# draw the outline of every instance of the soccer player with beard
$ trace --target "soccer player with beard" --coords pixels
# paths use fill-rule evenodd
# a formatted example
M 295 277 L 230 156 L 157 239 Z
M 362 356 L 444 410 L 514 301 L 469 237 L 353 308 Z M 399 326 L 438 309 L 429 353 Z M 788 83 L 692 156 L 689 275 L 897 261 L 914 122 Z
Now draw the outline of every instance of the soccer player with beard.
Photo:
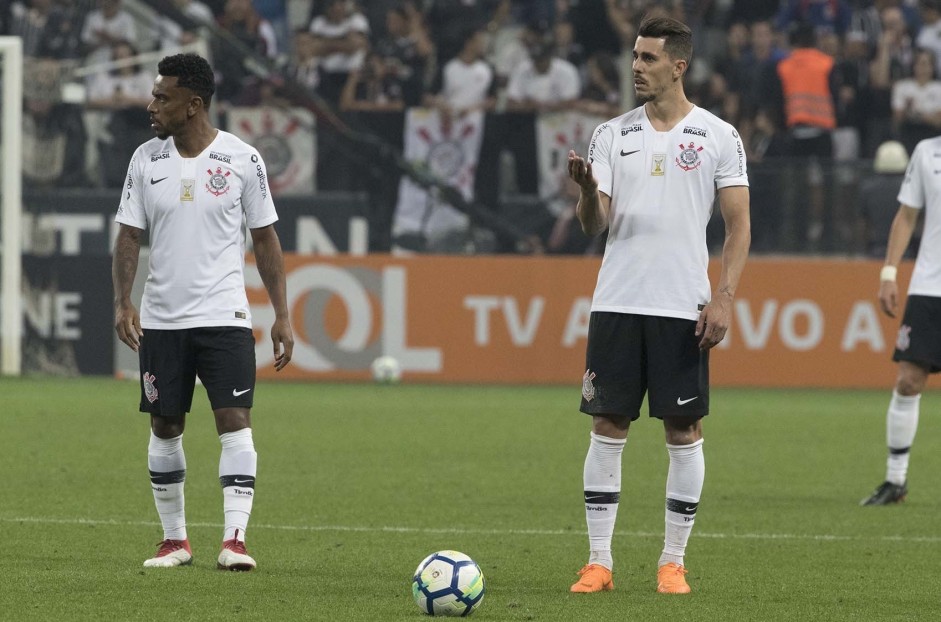
M 635 92 L 643 105 L 596 128 L 586 158 L 570 151 L 568 162 L 570 176 L 581 188 L 576 212 L 586 234 L 595 235 L 608 230 L 605 252 L 593 297 L 580 411 L 593 416 L 590 442 L 584 466 L 584 497 L 591 554 L 571 592 L 591 593 L 613 589 L 611 544 L 621 491 L 621 459 L 631 422 L 639 418 L 641 404 L 647 395 L 650 416 L 662 419 L 670 462 L 666 481 L 665 542 L 658 564 L 657 592 L 671 594 L 690 593 L 683 556 L 697 511 L 704 479 L 702 419 L 709 413 L 708 351 L 723 339 L 730 323 L 733 298 L 746 262 L 750 240 L 749 194 L 744 149 L 739 135 L 731 125 L 689 102 L 681 82 L 691 60 L 692 34 L 686 25 L 671 18 L 646 16 L 641 23 L 632 55 Z M 706 229 L 717 194 L 726 232 L 719 278 L 715 291 L 710 291 Z
M 206 388 L 221 443 L 219 477 L 223 492 L 224 530 L 217 567 L 228 570 L 252 570 L 257 564 L 245 549 L 245 532 L 253 504 L 257 456 L 254 448 L 250 416 L 256 380 L 255 344 L 244 282 L 245 227 L 250 228 L 257 266 L 276 314 L 270 334 L 273 344 L 275 369 L 281 371 L 292 358 L 293 337 L 288 315 L 283 256 L 273 224 L 277 219 L 263 160 L 256 150 L 233 135 L 212 127 L 208 112 L 214 89 L 214 75 L 206 60 L 194 54 L 179 54 L 161 59 L 148 110 L 156 137 L 138 147 L 132 158 L 116 219 L 120 225 L 113 256 L 115 328 L 120 340 L 139 353 L 141 377 L 140 411 L 150 415 L 148 462 L 153 494 L 165 536 L 154 556 L 144 562 L 144 567 L 174 567 L 192 563 L 192 553 L 186 530 L 183 489 L 186 471 L 182 437 L 197 375 Z M 139 313 L 130 298 L 138 263 L 142 231 L 150 230 L 149 271 Z

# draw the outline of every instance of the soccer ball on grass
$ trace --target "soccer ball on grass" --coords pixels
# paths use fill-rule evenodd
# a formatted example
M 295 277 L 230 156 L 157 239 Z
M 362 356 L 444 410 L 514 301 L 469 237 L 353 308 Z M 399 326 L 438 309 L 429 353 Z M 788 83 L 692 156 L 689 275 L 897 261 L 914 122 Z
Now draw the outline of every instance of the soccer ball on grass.
M 468 555 L 452 550 L 444 550 L 429 555 L 418 565 L 412 581 L 412 590 L 415 601 L 422 612 L 434 616 L 467 616 L 478 608 L 484 597 L 485 584 L 483 575 L 479 567 Z
M 373 361 L 370 368 L 373 378 L 377 383 L 384 384 L 393 384 L 397 383 L 401 380 L 402 372 L 400 363 L 394 358 L 390 356 L 385 355 L 377 358 Z

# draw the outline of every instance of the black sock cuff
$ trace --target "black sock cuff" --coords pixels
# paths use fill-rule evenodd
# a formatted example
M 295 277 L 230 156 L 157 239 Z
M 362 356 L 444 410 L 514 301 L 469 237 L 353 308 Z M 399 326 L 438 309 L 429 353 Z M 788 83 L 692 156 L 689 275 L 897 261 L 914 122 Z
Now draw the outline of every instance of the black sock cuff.
M 699 502 L 694 502 L 682 501 L 677 499 L 667 498 L 666 501 L 666 507 L 667 511 L 689 516 L 695 515 L 698 508 Z
M 607 492 L 593 491 L 585 490 L 584 495 L 585 503 L 590 505 L 605 504 L 615 504 L 619 503 L 620 492 Z
M 169 472 L 156 472 L 151 470 L 149 471 L 152 484 L 159 485 L 163 485 L 183 483 L 185 480 L 186 469 Z
M 247 475 L 226 475 L 219 478 L 221 486 L 224 488 L 233 486 L 243 488 L 249 488 L 254 489 L 255 485 L 255 477 Z

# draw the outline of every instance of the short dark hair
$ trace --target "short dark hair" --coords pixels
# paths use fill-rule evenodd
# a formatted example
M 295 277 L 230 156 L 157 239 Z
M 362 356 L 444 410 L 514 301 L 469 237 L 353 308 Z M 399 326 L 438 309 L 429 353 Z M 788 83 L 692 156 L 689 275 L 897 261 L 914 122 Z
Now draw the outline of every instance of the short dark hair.
M 664 50 L 671 58 L 685 60 L 687 65 L 691 62 L 692 54 L 692 31 L 686 24 L 670 17 L 645 15 L 640 24 L 638 31 L 638 37 L 664 38 Z
M 208 62 L 202 57 L 194 53 L 172 55 L 165 57 L 158 63 L 158 72 L 161 76 L 178 78 L 177 85 L 189 89 L 203 100 L 205 107 L 209 108 L 215 89 L 215 81 L 213 72 Z
M 816 28 L 812 23 L 805 21 L 799 21 L 792 25 L 789 35 L 789 42 L 793 48 L 812 48 L 816 46 L 817 40 Z

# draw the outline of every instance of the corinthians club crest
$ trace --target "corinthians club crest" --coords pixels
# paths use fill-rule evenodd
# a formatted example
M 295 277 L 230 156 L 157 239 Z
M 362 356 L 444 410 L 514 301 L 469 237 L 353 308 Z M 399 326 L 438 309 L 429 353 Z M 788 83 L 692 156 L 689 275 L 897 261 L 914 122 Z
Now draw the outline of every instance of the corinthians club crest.
M 154 403 L 158 398 L 158 391 L 156 388 L 154 383 L 156 379 L 155 376 L 145 371 L 142 376 L 145 394 L 146 398 L 150 403 Z
M 896 348 L 900 351 L 904 351 L 908 349 L 910 345 L 911 326 L 902 324 L 899 329 L 896 342 Z
M 595 388 L 592 381 L 596 377 L 595 373 L 587 369 L 583 377 L 582 394 L 583 398 L 588 402 L 591 402 L 595 396 Z
M 214 173 L 212 169 L 207 169 L 207 172 L 210 176 L 209 180 L 206 184 L 206 189 L 215 196 L 219 196 L 226 193 L 230 187 L 228 183 L 227 177 L 231 175 L 231 171 L 225 170 L 224 172 L 221 167 L 217 167 Z
M 700 158 L 699 153 L 705 148 L 702 146 L 697 147 L 691 142 L 687 145 L 679 144 L 681 151 L 679 155 L 675 160 L 676 164 L 685 171 L 693 170 L 701 166 L 702 162 Z

